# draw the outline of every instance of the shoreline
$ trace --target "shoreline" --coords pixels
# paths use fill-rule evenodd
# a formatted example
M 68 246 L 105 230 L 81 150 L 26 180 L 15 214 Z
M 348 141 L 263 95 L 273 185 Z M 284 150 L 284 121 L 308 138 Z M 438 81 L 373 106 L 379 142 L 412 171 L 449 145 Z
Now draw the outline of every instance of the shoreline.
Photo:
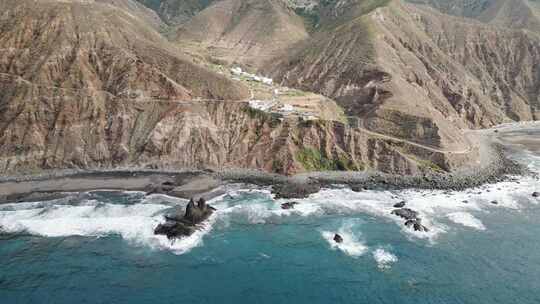
M 501 134 L 508 132 L 515 132 L 521 127 L 510 128 L 506 127 L 502 132 L 497 128 L 478 131 L 481 138 L 480 148 L 485 150 L 487 157 L 487 163 L 446 173 L 433 173 L 411 176 L 384 173 L 375 171 L 345 171 L 311 172 L 288 176 L 248 169 L 232 169 L 220 171 L 188 169 L 179 170 L 129 169 L 81 170 L 66 169 L 62 170 L 54 170 L 35 175 L 0 177 L 0 204 L 27 201 L 51 200 L 64 197 L 72 193 L 102 190 L 125 191 L 143 191 L 149 194 L 159 193 L 181 198 L 202 197 L 208 199 L 221 194 L 219 188 L 228 184 L 247 184 L 272 187 L 272 192 L 276 197 L 289 199 L 305 197 L 322 189 L 343 185 L 350 187 L 354 191 L 358 191 L 378 189 L 382 190 L 421 189 L 457 191 L 513 179 L 517 176 L 530 174 L 525 167 L 509 159 L 506 153 L 507 149 L 501 140 Z

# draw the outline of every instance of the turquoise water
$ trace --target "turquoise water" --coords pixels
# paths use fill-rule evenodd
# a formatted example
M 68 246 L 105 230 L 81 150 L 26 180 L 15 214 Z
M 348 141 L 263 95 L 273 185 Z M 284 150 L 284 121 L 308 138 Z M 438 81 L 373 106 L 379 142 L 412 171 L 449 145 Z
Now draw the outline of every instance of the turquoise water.
M 162 220 L 162 216 L 170 207 L 186 205 L 187 201 L 158 195 L 146 197 L 141 193 L 93 192 L 49 202 L 0 205 L 0 303 L 334 303 L 540 303 L 540 201 L 532 198 L 530 193 L 539 187 L 538 180 L 524 177 L 517 182 L 507 182 L 463 192 L 416 191 L 385 192 L 371 191 L 356 193 L 344 188 L 323 191 L 299 202 L 296 210 L 284 211 L 280 209 L 281 200 L 273 200 L 267 189 L 253 189 L 240 185 L 229 188 L 229 194 L 210 201 L 218 210 L 207 226 L 194 236 L 174 243 L 152 235 L 152 228 Z M 407 229 L 401 220 L 391 215 L 392 205 L 403 199 L 407 200 L 410 207 L 420 212 L 430 233 L 415 233 Z M 344 243 L 338 247 L 329 240 L 337 231 L 345 238 Z M 539 159 L 527 154 L 525 159 L 535 171 L 539 168 Z M 495 198 L 499 205 L 489 204 Z

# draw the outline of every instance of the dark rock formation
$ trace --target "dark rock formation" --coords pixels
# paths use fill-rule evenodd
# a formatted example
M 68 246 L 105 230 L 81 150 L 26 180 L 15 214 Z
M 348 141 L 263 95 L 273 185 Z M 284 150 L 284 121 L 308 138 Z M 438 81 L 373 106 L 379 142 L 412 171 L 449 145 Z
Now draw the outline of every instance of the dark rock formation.
M 402 208 L 404 207 L 406 203 L 405 201 L 401 201 L 401 202 L 394 204 L 394 206 L 392 207 L 397 208 Z
M 497 205 L 498 203 L 498 202 L 494 200 L 495 201 L 491 201 L 491 204 Z
M 407 220 L 417 219 L 418 213 L 415 211 L 411 209 L 407 208 L 403 208 L 399 209 L 396 209 L 391 212 L 391 213 Z
M 415 230 L 414 231 L 424 232 L 428 232 L 429 230 L 429 229 L 421 224 L 421 219 L 419 218 L 417 219 L 412 219 L 408 220 L 405 222 L 405 226 L 410 227 L 411 227 Z
M 337 243 L 342 243 L 343 241 L 342 235 L 341 237 L 339 234 L 335 234 L 334 238 L 332 239 Z
M 536 198 L 540 197 L 540 192 L 534 192 L 533 191 L 532 196 Z
M 154 231 L 154 234 L 165 235 L 170 239 L 184 236 L 188 236 L 195 232 L 197 228 L 197 225 L 208 219 L 215 209 L 206 203 L 205 199 L 201 198 L 197 201 L 197 205 L 193 199 L 191 199 L 186 207 L 185 213 L 182 215 L 180 210 L 170 215 L 165 215 L 166 222 L 157 226 Z
M 405 222 L 405 226 L 409 227 L 414 229 L 414 231 L 424 232 L 428 232 L 429 230 L 428 228 L 421 224 L 421 218 L 418 217 L 418 213 L 415 211 L 411 209 L 407 208 L 399 208 L 401 209 L 396 209 L 391 212 L 393 214 L 402 218 L 406 220 Z M 405 202 L 402 202 L 395 205 L 397 205 L 403 203 L 403 206 Z
M 300 203 L 296 202 L 288 202 L 286 203 L 281 204 L 281 208 L 285 210 L 292 209 L 294 209 L 294 206 Z

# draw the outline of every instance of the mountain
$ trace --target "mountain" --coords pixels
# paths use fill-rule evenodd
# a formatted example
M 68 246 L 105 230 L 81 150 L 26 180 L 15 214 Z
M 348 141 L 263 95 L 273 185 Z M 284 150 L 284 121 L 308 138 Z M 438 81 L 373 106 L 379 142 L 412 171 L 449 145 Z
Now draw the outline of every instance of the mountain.
M 281 0 L 224 0 L 216 2 L 202 11 L 178 29 L 176 40 L 180 45 L 190 44 L 194 47 L 196 52 L 208 54 L 215 59 L 229 64 L 236 63 L 250 67 L 257 68 L 264 62 L 283 55 L 288 48 L 308 37 L 304 22 L 297 14 Z
M 173 26 L 181 24 L 187 21 L 199 12 L 216 0 L 136 0 L 156 12 L 166 24 Z
M 408 0 L 409 2 L 428 5 L 448 14 L 476 19 L 486 23 L 502 27 L 508 27 L 516 29 L 523 29 L 530 30 L 540 34 L 540 1 L 536 0 Z
M 0 78 L 0 152 L 4 171 L 15 170 L 19 167 L 45 168 L 62 167 L 68 165 L 90 166 L 110 161 L 120 153 L 128 152 L 138 148 L 136 129 L 144 126 L 144 109 L 148 108 L 150 124 L 157 123 L 155 115 L 162 103 L 202 99 L 243 100 L 249 96 L 246 87 L 194 63 L 190 59 L 182 57 L 179 52 L 156 32 L 150 23 L 125 7 L 112 5 L 107 1 L 55 1 L 1 0 L 0 8 L 3 13 L 0 19 Z M 110 133 L 117 124 L 119 133 Z M 148 136 L 146 129 L 139 136 Z M 132 126 L 131 132 L 123 130 Z
M 413 3 L 396 0 L 345 0 L 335 1 L 301 0 L 138 1 L 130 0 L 0 0 L 0 172 L 7 174 L 62 168 L 115 168 L 119 167 L 182 168 L 250 168 L 286 174 L 317 170 L 358 170 L 369 169 L 406 174 L 450 170 L 479 161 L 478 144 L 467 137 L 467 130 L 489 127 L 504 122 L 540 119 L 540 38 L 534 27 L 536 1 L 521 0 L 513 5 L 502 0 L 445 2 L 433 0 Z
M 442 14 L 432 9 L 396 1 L 392 1 L 352 18 L 346 14 L 339 17 L 340 23 L 323 27 L 300 46 L 290 50 L 289 56 L 278 63 L 267 65 L 264 70 L 285 85 L 318 92 L 335 99 L 345 110 L 348 116 L 357 116 L 363 125 L 369 130 L 448 150 L 456 150 L 467 145 L 461 130 L 469 128 L 482 128 L 509 121 L 538 119 L 540 115 L 539 92 L 539 64 L 540 44 L 535 34 L 506 28 L 497 27 L 475 21 Z M 362 1 L 351 1 L 357 5 L 366 3 Z

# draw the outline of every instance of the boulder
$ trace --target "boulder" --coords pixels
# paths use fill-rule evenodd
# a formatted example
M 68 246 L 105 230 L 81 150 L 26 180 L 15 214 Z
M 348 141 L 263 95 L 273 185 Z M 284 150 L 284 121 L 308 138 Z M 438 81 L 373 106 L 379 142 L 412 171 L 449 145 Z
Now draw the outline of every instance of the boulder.
M 397 208 L 403 208 L 406 204 L 406 202 L 405 201 L 401 201 L 401 202 L 394 204 L 394 206 L 392 207 Z
M 540 197 L 540 192 L 533 192 L 532 194 L 532 198 L 533 197 L 537 198 Z
M 491 201 L 491 204 L 497 205 L 498 203 L 498 202 L 494 200 L 495 201 Z
M 418 215 L 418 213 L 417 212 L 411 209 L 407 208 L 403 208 L 399 209 L 394 209 L 391 213 L 402 218 L 407 219 L 405 220 L 416 219 Z
M 282 204 L 281 203 L 281 208 L 285 210 L 292 209 L 294 209 L 294 206 L 300 203 L 296 202 L 287 202 Z
M 333 240 L 337 243 L 342 243 L 343 241 L 343 239 L 341 235 L 337 234 L 335 234 Z

